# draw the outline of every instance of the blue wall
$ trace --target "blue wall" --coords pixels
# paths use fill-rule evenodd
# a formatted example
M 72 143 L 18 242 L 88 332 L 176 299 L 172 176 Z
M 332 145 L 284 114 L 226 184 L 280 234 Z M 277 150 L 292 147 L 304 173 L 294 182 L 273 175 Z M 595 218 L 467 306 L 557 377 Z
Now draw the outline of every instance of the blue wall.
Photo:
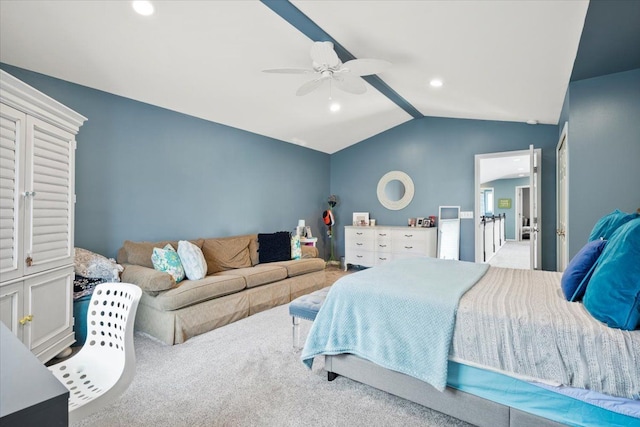
M 88 118 L 77 136 L 78 146 L 76 154 L 76 216 L 75 245 L 112 257 L 125 240 L 156 240 L 222 236 L 294 229 L 299 219 L 305 219 L 315 233 L 320 234 L 324 227 L 321 217 L 329 192 L 329 155 L 233 128 L 192 117 L 2 64 L 4 70 Z M 323 254 L 325 242 L 321 240 L 319 245 Z
M 408 217 L 421 217 L 438 214 L 438 206 L 443 205 L 460 206 L 463 211 L 474 211 L 474 155 L 488 153 L 528 149 L 530 143 L 542 149 L 542 268 L 552 271 L 556 266 L 555 245 L 555 148 L 558 137 L 558 126 L 540 125 L 533 126 L 520 123 L 426 117 L 408 122 L 331 155 L 331 192 L 337 195 L 340 201 L 336 209 L 336 252 L 344 255 L 344 234 L 342 226 L 350 224 L 353 212 L 369 212 L 379 225 L 406 225 Z M 377 200 L 376 192 L 378 180 L 386 173 L 393 170 L 405 171 L 413 180 L 415 185 L 415 196 L 410 206 L 398 211 L 387 210 Z M 461 260 L 474 261 L 474 220 L 461 220 Z
M 492 181 L 482 184 L 481 188 L 494 188 L 494 214 L 497 215 L 505 214 L 505 238 L 511 240 L 516 240 L 516 224 L 515 220 L 516 204 L 516 186 L 529 186 L 529 178 L 527 177 L 523 178 L 504 179 Z M 498 207 L 498 199 L 508 198 L 511 199 L 511 209 L 502 209 Z
M 564 102 L 568 105 L 569 130 L 568 134 L 569 170 L 569 257 L 574 256 L 586 242 L 594 224 L 602 216 L 616 209 L 633 212 L 640 207 L 640 69 L 577 81 L 571 83 L 569 95 Z

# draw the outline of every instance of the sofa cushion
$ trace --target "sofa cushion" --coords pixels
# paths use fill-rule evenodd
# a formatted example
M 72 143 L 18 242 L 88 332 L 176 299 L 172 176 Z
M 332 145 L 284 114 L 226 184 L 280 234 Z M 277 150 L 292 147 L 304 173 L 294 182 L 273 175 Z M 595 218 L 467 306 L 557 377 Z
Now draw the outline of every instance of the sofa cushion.
M 284 266 L 280 266 L 268 264 L 262 264 L 253 267 L 237 269 L 216 273 L 216 275 L 238 275 L 244 277 L 246 282 L 247 288 L 251 288 L 285 279 L 288 274 L 287 270 Z
M 316 271 L 321 271 L 325 269 L 325 261 L 320 258 L 302 258 L 304 259 L 278 262 L 270 263 L 270 265 L 278 265 L 282 266 L 286 268 L 288 273 L 288 277 L 293 277 Z
M 247 235 L 243 236 L 237 236 L 221 238 L 213 238 L 205 239 L 202 248 L 207 264 L 208 275 L 214 274 L 221 271 L 240 268 L 251 267 L 252 264 L 249 247 L 251 243 L 251 236 Z
M 172 311 L 208 300 L 241 291 L 246 287 L 244 278 L 240 276 L 226 275 L 219 275 L 215 276 L 208 276 L 200 280 L 185 280 L 179 283 L 177 287 L 161 293 L 154 297 L 150 298 L 144 298 L 147 304 L 159 310 L 166 311 Z
M 137 265 L 125 264 L 121 277 L 122 281 L 126 283 L 133 283 L 137 285 L 146 292 L 154 295 L 160 291 L 167 290 L 177 286 L 173 277 L 167 273 L 158 271 L 152 268 Z

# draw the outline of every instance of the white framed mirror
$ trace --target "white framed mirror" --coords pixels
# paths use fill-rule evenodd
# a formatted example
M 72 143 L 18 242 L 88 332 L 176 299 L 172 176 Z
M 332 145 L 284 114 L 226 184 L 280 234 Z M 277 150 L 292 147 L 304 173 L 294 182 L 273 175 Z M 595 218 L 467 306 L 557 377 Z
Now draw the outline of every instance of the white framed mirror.
M 412 201 L 414 194 L 414 184 L 412 180 L 406 173 L 399 171 L 392 171 L 387 173 L 379 180 L 377 188 L 377 197 L 381 204 L 388 209 L 393 210 L 399 210 L 405 208 Z

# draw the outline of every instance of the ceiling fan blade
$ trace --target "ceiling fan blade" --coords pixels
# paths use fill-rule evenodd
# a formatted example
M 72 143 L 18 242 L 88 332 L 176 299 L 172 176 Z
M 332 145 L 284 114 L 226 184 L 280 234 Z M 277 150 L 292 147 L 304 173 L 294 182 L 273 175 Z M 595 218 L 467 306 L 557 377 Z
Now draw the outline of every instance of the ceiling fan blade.
M 325 79 L 324 77 L 320 77 L 320 78 L 312 80 L 304 84 L 297 90 L 296 95 L 298 96 L 302 96 L 307 94 L 311 92 L 321 86 Z
M 311 48 L 311 58 L 314 63 L 314 67 L 317 65 L 321 67 L 325 66 L 329 68 L 341 66 L 341 62 L 334 50 L 333 43 L 331 42 L 314 42 Z
M 343 64 L 342 70 L 348 69 L 351 75 L 359 76 L 363 76 L 380 73 L 392 65 L 390 62 L 382 60 L 374 59 L 366 59 L 356 59 L 348 61 Z
M 279 68 L 277 69 L 270 69 L 262 70 L 263 72 L 268 73 L 294 74 L 307 74 L 316 72 L 312 69 L 298 68 Z
M 346 92 L 354 94 L 363 94 L 367 91 L 366 86 L 361 78 L 355 76 L 349 75 L 338 75 L 334 74 L 333 80 L 338 88 Z

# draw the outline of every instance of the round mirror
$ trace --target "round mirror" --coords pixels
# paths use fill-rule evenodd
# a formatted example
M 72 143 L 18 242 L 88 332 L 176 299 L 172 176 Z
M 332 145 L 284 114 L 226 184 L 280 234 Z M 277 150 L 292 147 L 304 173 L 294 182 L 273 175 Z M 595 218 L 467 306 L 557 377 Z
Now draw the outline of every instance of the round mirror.
M 383 206 L 391 210 L 400 210 L 407 206 L 411 201 L 414 195 L 414 185 L 412 180 L 406 173 L 399 171 L 391 171 L 384 175 L 380 180 L 377 187 L 377 195 L 380 202 Z

